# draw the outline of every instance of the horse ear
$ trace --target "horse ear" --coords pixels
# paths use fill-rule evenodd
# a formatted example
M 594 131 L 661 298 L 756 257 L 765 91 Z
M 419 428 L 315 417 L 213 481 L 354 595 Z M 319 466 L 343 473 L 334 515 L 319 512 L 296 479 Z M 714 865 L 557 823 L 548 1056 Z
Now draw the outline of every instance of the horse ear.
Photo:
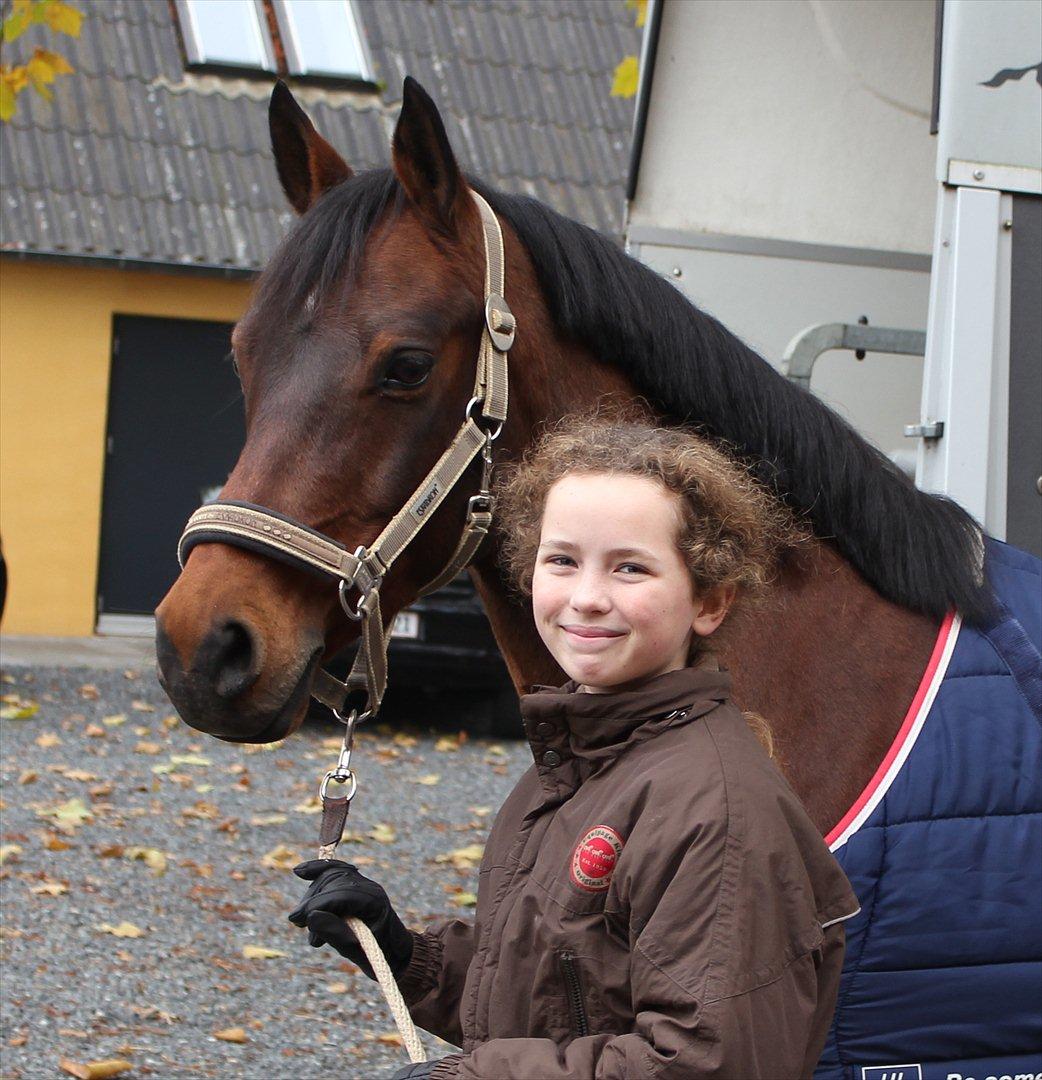
M 392 158 L 394 171 L 412 203 L 436 230 L 451 235 L 456 235 L 461 214 L 465 214 L 470 203 L 467 184 L 456 162 L 442 119 L 434 102 L 418 82 L 409 75 L 404 80 L 402 109 L 392 139 Z
M 289 201 L 298 214 L 303 214 L 325 191 L 353 175 L 351 169 L 336 151 L 321 137 L 284 82 L 280 80 L 275 83 L 269 106 L 269 128 L 276 166 L 283 189 Z

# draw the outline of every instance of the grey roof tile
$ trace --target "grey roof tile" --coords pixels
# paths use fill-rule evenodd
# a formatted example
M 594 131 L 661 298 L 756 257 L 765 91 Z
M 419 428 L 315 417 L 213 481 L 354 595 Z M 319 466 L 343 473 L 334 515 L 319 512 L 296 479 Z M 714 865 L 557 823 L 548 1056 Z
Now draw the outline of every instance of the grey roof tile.
M 53 104 L 24 93 L 13 121 L 0 126 L 0 241 L 4 250 L 116 258 L 252 270 L 262 267 L 292 222 L 271 161 L 266 118 L 266 88 L 257 82 L 186 74 L 167 0 L 106 0 L 88 5 L 81 37 L 62 44 L 77 73 L 56 83 Z M 331 88 L 301 87 L 300 99 L 318 127 L 356 171 L 386 164 L 404 75 L 414 75 L 437 101 L 462 166 L 503 189 L 529 194 L 610 234 L 621 232 L 622 193 L 633 105 L 608 96 L 612 71 L 623 55 L 637 51 L 640 37 L 622 0 L 355 0 L 363 35 L 383 85 L 373 96 Z

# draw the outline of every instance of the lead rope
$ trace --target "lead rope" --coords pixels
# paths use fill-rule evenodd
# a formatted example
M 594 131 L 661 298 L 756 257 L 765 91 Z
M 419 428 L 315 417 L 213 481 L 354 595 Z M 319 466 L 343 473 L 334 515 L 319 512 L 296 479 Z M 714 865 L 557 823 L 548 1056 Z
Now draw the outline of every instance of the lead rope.
M 343 742 L 336 767 L 325 774 L 320 789 L 322 816 L 318 857 L 323 860 L 331 860 L 342 837 L 351 803 L 357 791 L 357 779 L 350 766 L 355 727 L 362 720 L 369 718 L 369 714 L 352 710 L 346 719 L 333 712 L 345 726 Z M 426 1054 L 392 971 L 372 931 L 360 918 L 348 916 L 345 921 L 356 936 L 373 970 L 412 1063 L 427 1062 Z M 345 786 L 345 794 L 332 796 L 327 792 L 330 782 Z

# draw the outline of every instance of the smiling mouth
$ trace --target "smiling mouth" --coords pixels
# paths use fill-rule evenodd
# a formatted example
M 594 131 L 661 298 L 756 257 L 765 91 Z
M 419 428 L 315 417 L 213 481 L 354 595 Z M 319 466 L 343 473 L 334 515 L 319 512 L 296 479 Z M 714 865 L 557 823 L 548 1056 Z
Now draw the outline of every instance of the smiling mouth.
M 612 639 L 623 636 L 623 632 L 600 628 L 569 625 L 563 625 L 562 628 L 567 633 L 575 637 L 585 640 Z

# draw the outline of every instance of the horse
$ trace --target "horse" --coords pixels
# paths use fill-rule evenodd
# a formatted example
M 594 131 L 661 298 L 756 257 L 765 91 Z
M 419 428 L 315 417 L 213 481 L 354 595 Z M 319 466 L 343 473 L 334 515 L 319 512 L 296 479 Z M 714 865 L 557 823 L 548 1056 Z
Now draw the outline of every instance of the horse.
M 726 328 L 609 240 L 530 198 L 500 192 L 461 172 L 435 103 L 408 77 L 391 147 L 391 167 L 356 174 L 314 126 L 281 82 L 271 96 L 269 119 L 277 176 L 299 220 L 263 272 L 231 339 L 245 399 L 247 441 L 219 499 L 271 507 L 354 550 L 378 536 L 452 438 L 465 412 L 484 323 L 484 254 L 473 190 L 488 201 L 503 228 L 508 299 L 518 327 L 510 358 L 510 412 L 495 448 L 496 465 L 518 460 L 546 423 L 609 400 L 641 401 L 662 424 L 681 425 L 729 449 L 805 523 L 811 538 L 783 556 L 765 604 L 726 623 L 714 648 L 734 674 L 736 700 L 769 721 L 780 767 L 823 835 L 833 835 L 865 801 L 909 724 L 954 624 L 978 630 L 1001 623 L 979 525 L 954 502 L 921 490 L 816 397 L 788 381 Z M 156 612 L 159 679 L 186 724 L 228 742 L 257 743 L 286 739 L 303 721 L 316 671 L 358 634 L 327 582 L 259 552 L 219 542 L 198 544 Z M 517 689 L 564 679 L 536 634 L 529 607 L 506 583 L 495 525 L 468 568 Z M 476 461 L 389 572 L 380 595 L 388 623 L 450 559 L 479 466 Z

